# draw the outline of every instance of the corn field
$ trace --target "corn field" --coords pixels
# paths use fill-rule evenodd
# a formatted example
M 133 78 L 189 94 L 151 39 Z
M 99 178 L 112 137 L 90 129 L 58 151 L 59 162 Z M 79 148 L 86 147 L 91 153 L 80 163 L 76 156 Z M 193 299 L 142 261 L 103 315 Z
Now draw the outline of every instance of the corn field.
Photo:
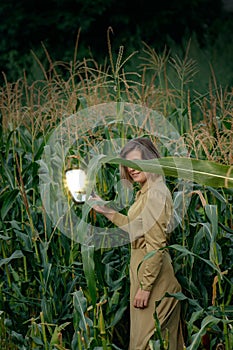
M 73 62 L 53 62 L 45 47 L 46 67 L 34 56 L 44 78 L 29 84 L 26 71 L 20 80 L 10 84 L 5 76 L 5 84 L 0 89 L 1 136 L 0 141 L 1 154 L 0 195 L 1 211 L 0 280 L 0 348 L 4 350 L 27 349 L 64 350 L 91 349 L 96 350 L 127 349 L 129 338 L 129 272 L 130 244 L 123 239 L 121 243 L 109 245 L 104 243 L 100 233 L 113 225 L 106 219 L 83 206 L 75 205 L 56 176 L 64 174 L 65 167 L 86 166 L 93 156 L 103 154 L 109 157 L 98 157 L 91 174 L 96 192 L 107 202 L 115 198 L 125 196 L 117 184 L 119 180 L 118 159 L 114 153 L 109 154 L 106 148 L 110 144 L 115 150 L 115 140 L 125 140 L 140 136 L 152 137 L 159 147 L 162 156 L 161 160 L 167 183 L 172 193 L 176 211 L 176 223 L 169 246 L 176 275 L 182 287 L 182 292 L 174 296 L 182 301 L 182 316 L 187 350 L 204 349 L 230 350 L 233 346 L 233 218 L 232 214 L 233 194 L 232 168 L 233 162 L 233 88 L 219 86 L 213 71 L 210 77 L 205 95 L 191 88 L 198 70 L 196 63 L 189 56 L 188 46 L 183 57 L 173 56 L 171 52 L 157 53 L 145 43 L 140 54 L 135 52 L 126 57 L 123 46 L 114 56 L 108 32 L 108 60 L 102 66 L 92 58 L 78 60 L 78 43 L 75 48 Z M 145 124 L 137 116 L 124 126 L 119 118 L 122 114 L 121 106 L 125 103 L 155 111 L 176 130 L 182 141 L 182 151 L 177 144 L 177 138 L 168 138 L 173 160 L 179 158 L 178 169 L 188 168 L 189 161 L 195 171 L 194 182 L 185 172 L 183 179 L 166 167 L 171 155 L 156 132 L 158 127 L 150 117 Z M 72 214 L 84 219 L 67 234 L 61 228 L 57 212 L 60 191 L 67 199 L 66 208 L 72 208 Z M 66 136 L 75 139 L 65 150 L 61 148 L 56 152 L 48 145 L 54 132 L 61 125 L 65 126 Z M 97 116 L 87 114 L 96 106 L 113 103 L 119 107 L 115 116 L 103 115 L 101 124 L 95 123 Z M 101 228 L 97 246 L 84 244 L 87 233 L 85 223 Z M 169 349 L 169 345 L 156 331 L 151 343 L 152 349 Z M 132 72 L 127 67 L 136 56 L 139 63 Z M 46 195 L 47 188 L 54 204 L 45 203 L 42 194 Z M 77 116 L 75 130 L 68 123 L 70 116 Z M 68 210 L 62 220 L 69 223 L 71 210 Z M 148 164 L 148 171 L 156 172 L 155 164 Z M 46 174 L 45 187 L 41 186 L 41 178 Z M 84 237 L 84 241 L 73 238 L 79 234 Z M 53 215 L 49 215 L 47 205 L 51 206 Z M 121 211 L 127 210 L 127 203 Z

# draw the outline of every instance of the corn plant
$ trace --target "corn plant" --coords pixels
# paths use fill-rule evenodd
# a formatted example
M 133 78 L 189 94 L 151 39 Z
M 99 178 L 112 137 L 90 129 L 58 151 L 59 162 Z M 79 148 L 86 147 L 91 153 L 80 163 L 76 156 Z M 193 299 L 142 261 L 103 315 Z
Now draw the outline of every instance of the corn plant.
M 71 239 L 59 229 L 59 222 L 53 222 L 46 211 L 40 192 L 39 170 L 43 169 L 42 153 L 56 166 L 44 170 L 50 180 L 53 171 L 59 175 L 59 171 L 64 170 L 63 155 L 67 166 L 83 165 L 96 155 L 95 151 L 104 139 L 113 144 L 115 139 L 127 139 L 139 136 L 151 136 L 148 131 L 140 127 L 137 118 L 129 125 L 122 128 L 121 118 L 123 101 L 146 106 L 160 112 L 175 126 L 185 141 L 187 153 L 169 159 L 165 148 L 157 138 L 163 157 L 159 164 L 147 162 L 148 170 L 155 172 L 162 168 L 173 196 L 175 209 L 179 207 L 179 203 L 189 203 L 182 213 L 177 212 L 177 225 L 171 238 L 170 249 L 176 274 L 182 286 L 182 293 L 174 296 L 181 300 L 186 344 L 188 349 L 211 349 L 223 347 L 227 350 L 231 349 L 233 340 L 232 329 L 232 232 L 233 228 L 232 213 L 232 92 L 218 87 L 213 73 L 208 90 L 204 96 L 189 91 L 190 80 L 194 79 L 196 67 L 186 51 L 183 62 L 180 57 L 173 57 L 165 50 L 161 56 L 146 44 L 140 66 L 133 72 L 126 72 L 125 66 L 136 53 L 124 58 L 124 47 L 120 48 L 116 60 L 112 54 L 109 28 L 108 34 L 109 66 L 101 66 L 91 58 L 78 61 L 76 46 L 73 62 L 53 62 L 47 50 L 43 45 L 49 68 L 44 67 L 35 55 L 35 59 L 45 78 L 28 85 L 26 72 L 18 82 L 9 83 L 5 76 L 5 84 L 0 91 L 0 110 L 1 114 L 0 137 L 1 184 L 0 261 L 1 276 L 0 289 L 0 349 L 61 349 L 127 349 L 129 328 L 129 273 L 128 268 L 130 249 L 128 244 L 107 248 L 100 244 L 98 249 Z M 79 124 L 77 141 L 68 151 L 66 158 L 61 146 L 56 159 L 54 150 L 48 147 L 48 141 L 55 128 L 67 120 L 69 116 L 94 105 L 113 101 L 118 103 L 117 116 L 105 125 L 96 125 L 90 130 L 82 130 Z M 113 156 L 103 157 L 95 178 L 95 189 L 107 202 L 120 194 L 115 180 L 119 178 L 118 164 L 123 161 Z M 87 208 L 86 212 L 75 206 L 67 194 L 67 206 L 74 208 L 76 215 L 102 228 L 111 227 L 111 223 Z M 157 332 L 152 342 L 156 349 L 170 346 Z M 56 204 L 58 184 L 48 181 L 48 186 Z M 182 176 L 185 185 L 194 182 L 185 192 L 179 191 L 178 175 Z M 173 67 L 179 80 L 173 81 L 169 73 Z M 156 125 L 150 120 L 148 125 L 151 133 L 155 132 Z M 70 223 L 70 217 L 68 212 L 63 225 Z M 108 153 L 104 147 L 109 143 L 103 143 L 102 154 Z M 190 163 L 195 172 L 189 171 Z M 74 227 L 72 234 L 76 234 Z

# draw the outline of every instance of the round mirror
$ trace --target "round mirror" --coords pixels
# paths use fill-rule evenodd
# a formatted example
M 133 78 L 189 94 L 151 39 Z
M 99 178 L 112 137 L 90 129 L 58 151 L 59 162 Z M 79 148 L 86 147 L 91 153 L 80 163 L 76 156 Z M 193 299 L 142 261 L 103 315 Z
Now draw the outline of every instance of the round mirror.
M 85 202 L 86 198 L 86 173 L 81 169 L 68 169 L 70 170 L 66 170 L 66 180 L 69 191 L 72 196 L 73 200 L 78 204 L 81 204 Z

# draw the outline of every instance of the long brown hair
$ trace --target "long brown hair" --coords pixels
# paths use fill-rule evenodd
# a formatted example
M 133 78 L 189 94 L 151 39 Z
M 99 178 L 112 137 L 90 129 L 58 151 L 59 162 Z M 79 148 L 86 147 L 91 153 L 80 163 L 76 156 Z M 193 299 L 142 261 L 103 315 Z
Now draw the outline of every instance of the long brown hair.
M 131 140 L 124 146 L 120 153 L 121 158 L 126 158 L 127 154 L 134 150 L 138 150 L 141 152 L 141 156 L 142 160 L 154 159 L 155 158 L 160 158 L 160 155 L 157 149 L 150 139 L 148 138 L 143 137 L 139 137 Z M 132 183 L 133 181 L 128 172 L 128 170 L 126 166 L 120 165 L 120 171 L 121 179 L 125 179 L 131 182 Z

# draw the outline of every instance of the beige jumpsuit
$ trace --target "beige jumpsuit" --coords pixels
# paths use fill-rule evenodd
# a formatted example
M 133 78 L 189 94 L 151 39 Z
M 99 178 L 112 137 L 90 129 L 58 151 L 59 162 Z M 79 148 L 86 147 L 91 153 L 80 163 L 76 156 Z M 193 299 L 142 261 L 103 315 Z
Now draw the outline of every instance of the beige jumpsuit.
M 113 216 L 113 222 L 124 230 L 130 234 L 131 244 L 130 277 L 130 341 L 129 350 L 145 350 L 149 349 L 149 340 L 153 336 L 155 329 L 154 310 L 155 312 L 155 301 L 160 301 L 166 292 L 173 293 L 181 291 L 181 288 L 174 274 L 170 256 L 166 249 L 157 250 L 167 245 L 167 239 L 166 234 L 168 225 L 172 217 L 172 199 L 170 193 L 163 180 L 162 175 L 153 180 L 148 180 L 138 192 L 134 203 L 130 209 L 127 216 L 117 213 Z M 168 330 L 169 338 L 169 350 L 183 350 L 183 339 L 180 324 L 180 303 L 174 298 L 164 297 L 156 309 L 163 336 Z M 135 308 L 133 305 L 134 298 L 139 288 L 150 291 L 149 307 L 143 309 Z M 149 252 L 153 252 L 149 258 L 144 258 Z

